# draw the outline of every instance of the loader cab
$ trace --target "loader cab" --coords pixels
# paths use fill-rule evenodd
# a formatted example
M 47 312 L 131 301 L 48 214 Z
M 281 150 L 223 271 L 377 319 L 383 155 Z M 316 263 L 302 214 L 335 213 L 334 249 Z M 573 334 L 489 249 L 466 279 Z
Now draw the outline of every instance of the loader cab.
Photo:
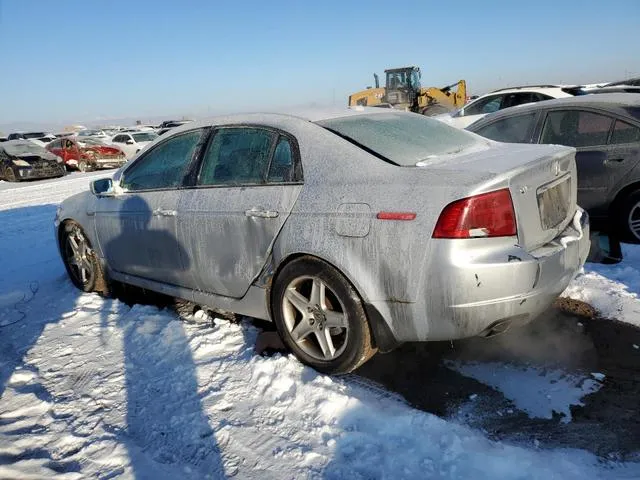
M 418 67 L 405 67 L 401 68 L 385 70 L 386 78 L 386 88 L 385 99 L 386 103 L 403 108 L 413 109 L 414 105 L 417 105 L 417 97 L 421 88 L 420 83 L 421 74 Z

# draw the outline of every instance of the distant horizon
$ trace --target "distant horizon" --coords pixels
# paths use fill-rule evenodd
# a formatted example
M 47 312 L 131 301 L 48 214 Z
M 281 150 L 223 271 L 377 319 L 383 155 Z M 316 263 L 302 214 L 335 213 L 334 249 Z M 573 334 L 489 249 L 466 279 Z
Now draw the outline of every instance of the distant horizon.
M 271 111 L 298 106 L 346 106 L 348 95 L 372 85 L 374 71 L 382 77 L 384 69 L 412 65 L 422 68 L 422 85 L 440 87 L 465 79 L 471 95 L 506 87 L 527 84 L 575 84 L 614 81 L 640 74 L 640 62 L 637 57 L 637 21 L 640 17 L 640 0 L 610 0 L 605 8 L 576 8 L 574 2 L 541 0 L 532 6 L 500 0 L 479 4 L 473 0 L 459 0 L 454 8 L 438 9 L 443 15 L 427 27 L 388 17 L 389 3 L 381 0 L 357 1 L 329 0 L 319 3 L 247 0 L 241 4 L 194 0 L 180 5 L 173 2 L 112 0 L 108 3 L 71 0 L 56 3 L 38 2 L 37 15 L 32 1 L 0 1 L 0 44 L 4 45 L 2 61 L 0 131 L 40 129 L 54 130 L 78 123 L 88 126 L 109 123 L 150 122 L 180 116 L 199 118 L 234 112 Z M 434 14 L 419 0 L 404 0 L 404 17 Z

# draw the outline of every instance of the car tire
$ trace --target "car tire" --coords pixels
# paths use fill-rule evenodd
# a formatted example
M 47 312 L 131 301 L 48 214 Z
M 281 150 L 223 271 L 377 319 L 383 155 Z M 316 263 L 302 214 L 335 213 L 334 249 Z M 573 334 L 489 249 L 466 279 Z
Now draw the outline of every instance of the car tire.
M 371 331 L 362 301 L 354 288 L 344 276 L 328 263 L 311 256 L 301 256 L 288 263 L 278 272 L 271 294 L 271 305 L 272 317 L 282 341 L 301 362 L 312 367 L 320 372 L 330 374 L 343 374 L 353 371 L 376 353 L 373 343 Z
M 109 296 L 109 285 L 101 264 L 93 250 L 90 242 L 82 228 L 76 223 L 72 221 L 68 221 L 61 226 L 60 243 L 60 249 L 64 265 L 70 279 L 77 288 L 85 292 L 96 292 L 104 296 Z M 85 270 L 84 274 L 81 270 Z
M 617 221 L 617 228 L 619 236 L 623 241 L 631 243 L 640 244 L 640 189 L 629 194 L 621 204 L 621 208 L 618 210 Z
M 13 169 L 11 167 L 7 167 L 4 173 L 4 177 L 7 181 L 12 182 L 17 182 L 18 180 Z
M 88 171 L 88 166 L 86 162 L 84 161 L 80 161 L 78 164 L 78 170 L 83 173 Z

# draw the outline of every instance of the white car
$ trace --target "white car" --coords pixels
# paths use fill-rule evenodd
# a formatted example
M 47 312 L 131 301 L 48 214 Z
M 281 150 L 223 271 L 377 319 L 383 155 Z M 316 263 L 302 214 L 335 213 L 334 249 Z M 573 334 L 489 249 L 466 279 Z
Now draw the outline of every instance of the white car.
M 128 160 L 133 157 L 148 144 L 155 140 L 158 136 L 155 132 L 145 131 L 141 131 L 139 132 L 126 132 L 115 135 L 111 141 L 112 144 L 118 146 L 124 153 Z
M 432 117 L 458 128 L 465 128 L 486 115 L 506 108 L 540 101 L 574 96 L 583 92 L 581 86 L 557 86 L 548 85 L 544 86 L 527 86 L 497 90 L 482 96 L 468 103 L 460 110 Z
M 104 140 L 108 140 L 109 136 L 105 131 L 98 129 L 85 129 L 77 132 L 76 135 L 79 139 L 90 137 L 92 138 L 96 138 Z

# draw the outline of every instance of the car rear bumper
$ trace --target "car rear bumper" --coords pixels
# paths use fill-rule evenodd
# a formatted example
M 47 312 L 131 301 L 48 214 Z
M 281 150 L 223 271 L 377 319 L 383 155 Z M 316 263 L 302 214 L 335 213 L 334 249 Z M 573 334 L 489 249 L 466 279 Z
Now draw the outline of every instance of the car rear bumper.
M 127 162 L 127 159 L 123 157 L 119 158 L 105 158 L 97 159 L 93 164 L 92 162 L 92 167 L 98 169 L 102 169 L 119 168 Z
M 513 242 L 506 242 L 497 248 L 489 248 L 485 245 L 473 246 L 474 240 L 439 240 L 431 257 L 438 260 L 431 262 L 426 285 L 428 292 L 420 301 L 413 303 L 371 302 L 389 322 L 398 341 L 448 340 L 480 335 L 491 335 L 512 326 L 524 324 L 534 319 L 550 307 L 584 265 L 590 249 L 588 214 L 579 208 L 572 223 L 548 244 L 531 252 L 527 252 Z

